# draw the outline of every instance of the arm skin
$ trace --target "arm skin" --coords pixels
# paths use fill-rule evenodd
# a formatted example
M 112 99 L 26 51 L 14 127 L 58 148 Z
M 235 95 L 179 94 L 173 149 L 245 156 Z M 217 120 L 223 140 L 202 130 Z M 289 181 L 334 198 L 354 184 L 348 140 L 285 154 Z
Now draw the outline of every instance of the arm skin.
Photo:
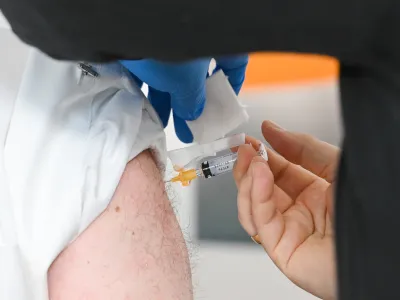
M 106 300 L 131 300 L 138 299 L 145 300 L 149 299 L 160 300 L 188 300 L 193 299 L 190 267 L 187 248 L 180 228 L 165 191 L 163 182 L 150 151 L 145 151 L 128 164 L 108 208 L 69 247 L 65 249 L 53 263 L 48 273 L 50 300 L 83 300 L 87 299 Z

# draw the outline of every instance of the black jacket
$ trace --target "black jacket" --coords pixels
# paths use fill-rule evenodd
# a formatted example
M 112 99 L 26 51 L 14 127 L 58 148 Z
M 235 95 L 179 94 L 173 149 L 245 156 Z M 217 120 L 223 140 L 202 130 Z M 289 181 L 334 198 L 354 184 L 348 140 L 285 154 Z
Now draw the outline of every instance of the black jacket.
M 336 219 L 337 246 L 340 300 L 398 299 L 398 271 L 400 265 L 400 61 L 400 0 L 203 0 L 199 1 L 177 0 L 0 0 L 0 7 L 19 37 L 56 58 L 95 61 L 103 61 L 123 58 L 130 59 L 149 57 L 168 60 L 179 60 L 202 56 L 269 50 L 304 52 L 324 54 L 336 57 L 341 61 L 340 82 L 342 111 L 345 128 L 345 136 L 337 186 Z

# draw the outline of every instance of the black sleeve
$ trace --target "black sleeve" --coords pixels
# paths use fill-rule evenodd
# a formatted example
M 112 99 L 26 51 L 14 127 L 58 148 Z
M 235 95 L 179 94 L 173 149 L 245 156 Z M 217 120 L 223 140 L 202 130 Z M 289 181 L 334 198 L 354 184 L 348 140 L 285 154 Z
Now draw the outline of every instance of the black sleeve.
M 397 299 L 400 262 L 400 244 L 399 240 L 400 220 L 400 71 L 386 65 L 387 70 L 360 67 L 342 66 L 341 75 L 342 109 L 345 126 L 345 136 L 338 180 L 336 200 L 336 242 L 339 267 L 340 299 Z
M 369 59 L 371 38 L 376 34 L 377 26 L 387 13 L 390 3 L 397 0 L 216 0 L 144 0 L 140 1 L 130 0 L 0 0 L 0 7 L 11 24 L 14 31 L 20 38 L 56 58 L 94 61 L 121 58 L 132 59 L 144 57 L 173 60 L 212 55 L 267 50 L 276 50 L 310 52 L 330 55 L 348 61 Z
M 201 1 L 175 0 L 165 1 L 157 0 L 138 2 L 129 0 L 0 0 L 0 6 L 16 33 L 25 41 L 38 47 L 56 58 L 87 60 L 109 60 L 117 58 L 133 58 L 148 57 L 171 60 L 204 56 L 266 50 L 292 51 L 325 54 L 339 58 L 341 63 L 340 84 L 345 136 L 337 186 L 336 205 L 336 230 L 339 288 L 340 300 L 396 299 L 398 294 L 398 276 L 400 265 L 400 244 L 399 240 L 400 220 L 400 48 L 399 44 L 400 22 L 400 0 L 248 0 L 244 1 L 224 0 L 205 0 Z

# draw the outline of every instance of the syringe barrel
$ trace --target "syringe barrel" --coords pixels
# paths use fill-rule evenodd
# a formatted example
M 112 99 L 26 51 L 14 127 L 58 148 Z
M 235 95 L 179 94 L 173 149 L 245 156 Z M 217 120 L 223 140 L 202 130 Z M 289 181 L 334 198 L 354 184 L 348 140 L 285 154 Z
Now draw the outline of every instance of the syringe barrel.
M 202 162 L 201 167 L 203 174 L 205 178 L 209 178 L 227 173 L 232 171 L 235 163 L 237 159 L 237 153 L 230 153 L 223 156 L 210 159 Z

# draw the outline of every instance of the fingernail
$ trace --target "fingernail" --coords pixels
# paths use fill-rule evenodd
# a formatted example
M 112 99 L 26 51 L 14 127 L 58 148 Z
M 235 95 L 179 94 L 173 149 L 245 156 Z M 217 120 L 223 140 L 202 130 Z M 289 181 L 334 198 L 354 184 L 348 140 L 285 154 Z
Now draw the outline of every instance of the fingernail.
M 269 157 L 268 159 L 268 153 L 264 144 L 260 142 L 258 152 L 261 157 L 266 161 L 268 161 Z

